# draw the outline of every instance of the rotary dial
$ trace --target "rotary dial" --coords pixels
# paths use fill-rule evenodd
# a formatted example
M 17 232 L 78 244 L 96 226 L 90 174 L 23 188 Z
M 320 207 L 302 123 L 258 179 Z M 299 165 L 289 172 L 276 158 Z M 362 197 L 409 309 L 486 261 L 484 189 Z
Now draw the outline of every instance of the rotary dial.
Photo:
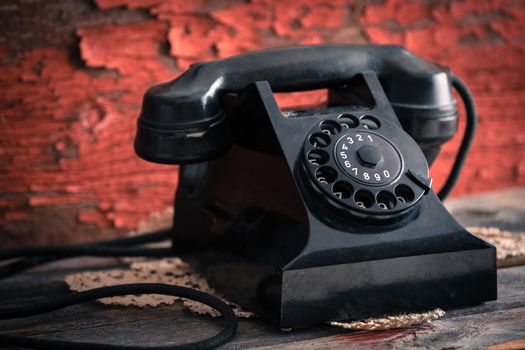
M 328 202 L 333 206 L 348 209 L 352 214 L 363 217 L 388 218 L 409 211 L 430 189 L 431 181 L 428 177 L 428 167 L 424 156 L 414 141 L 395 124 L 367 114 L 363 115 L 356 113 L 344 113 L 342 114 L 327 114 L 312 128 L 304 145 L 304 168 L 314 186 L 322 195 L 332 199 Z

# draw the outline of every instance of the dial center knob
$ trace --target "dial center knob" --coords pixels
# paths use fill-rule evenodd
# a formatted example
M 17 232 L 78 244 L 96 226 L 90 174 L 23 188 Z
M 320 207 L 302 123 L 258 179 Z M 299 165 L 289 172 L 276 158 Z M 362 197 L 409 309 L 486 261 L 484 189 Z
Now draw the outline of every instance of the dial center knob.
M 357 155 L 360 163 L 365 166 L 370 168 L 374 168 L 383 161 L 383 156 L 379 148 L 374 145 L 367 144 L 360 147 L 357 151 Z

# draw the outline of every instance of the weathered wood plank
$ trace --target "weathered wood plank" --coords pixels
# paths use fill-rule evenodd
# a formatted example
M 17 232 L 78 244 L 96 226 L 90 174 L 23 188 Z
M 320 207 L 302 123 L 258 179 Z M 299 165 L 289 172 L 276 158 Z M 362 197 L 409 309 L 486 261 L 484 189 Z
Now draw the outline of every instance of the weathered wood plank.
M 524 335 L 525 329 L 525 307 L 516 309 L 485 313 L 460 317 L 454 317 L 436 321 L 431 326 L 395 331 L 371 332 L 351 332 L 334 336 L 319 338 L 314 341 L 303 341 L 286 344 L 278 348 L 290 350 L 331 349 L 375 349 L 379 348 L 408 349 L 481 349 L 493 344 L 512 339 L 520 340 Z M 264 347 L 255 348 L 260 350 L 274 348 L 274 346 Z
M 487 350 L 512 350 L 525 349 L 525 339 L 518 339 L 516 340 L 508 341 L 501 343 L 495 344 L 488 347 Z
M 497 227 L 504 230 L 515 231 L 525 231 L 525 188 L 515 188 L 510 190 L 492 192 L 446 200 L 445 205 L 456 219 L 465 226 Z
M 381 347 L 387 344 L 394 345 L 401 341 L 404 346 L 420 346 L 419 339 L 428 339 L 434 345 L 449 344 L 445 341 L 456 333 L 450 335 L 446 329 L 452 330 L 464 327 L 466 335 L 477 319 L 490 329 L 497 331 L 497 325 L 505 315 L 509 315 L 504 327 L 511 329 L 513 325 L 521 329 L 521 333 L 516 329 L 511 333 L 501 333 L 500 341 L 512 340 L 503 336 L 519 338 L 525 336 L 525 325 L 514 318 L 521 317 L 525 307 L 525 266 L 498 270 L 499 288 L 499 300 L 469 308 L 447 310 L 446 318 L 435 322 L 432 327 L 425 326 L 406 330 L 395 330 L 384 332 L 353 332 L 326 326 L 320 326 L 308 329 L 285 332 L 280 331 L 270 324 L 261 320 L 241 320 L 236 338 L 222 348 L 227 349 L 240 349 L 288 344 L 293 348 L 295 342 L 316 344 L 320 348 L 342 347 L 351 345 L 360 348 Z M 204 338 L 219 330 L 221 325 L 220 321 L 190 313 L 178 305 L 167 307 L 142 309 L 134 308 L 108 307 L 92 303 L 86 303 L 46 315 L 0 323 L 1 329 L 26 335 L 53 337 L 64 339 L 97 341 L 114 343 L 151 345 L 166 342 L 182 342 Z M 51 277 L 47 274 L 31 273 L 8 281 L 9 286 L 0 289 L 0 299 L 6 301 L 11 299 L 20 302 L 27 302 L 29 293 L 24 290 L 43 290 L 46 295 L 64 295 L 68 291 L 60 276 L 62 272 L 54 272 Z M 491 344 L 488 337 L 483 345 Z M 18 291 L 24 292 L 25 296 L 20 296 Z
M 222 349 L 276 348 L 295 349 L 331 349 L 344 348 L 369 349 L 386 348 L 403 349 L 426 348 L 451 348 L 474 349 L 510 342 L 507 346 L 521 346 L 520 339 L 525 338 L 525 265 L 498 270 L 498 300 L 471 307 L 448 310 L 445 317 L 429 325 L 408 329 L 377 332 L 355 332 L 322 325 L 303 330 L 283 332 L 264 320 L 241 320 L 236 338 Z M 38 317 L 0 322 L 0 329 L 15 334 L 63 339 L 106 342 L 116 344 L 137 344 L 152 345 L 170 342 L 179 343 L 206 338 L 221 328 L 221 321 L 208 317 L 192 314 L 179 305 L 141 309 L 137 308 L 109 307 L 90 302 Z M 63 280 L 63 276 L 70 273 L 99 268 L 113 268 L 120 265 L 115 259 L 98 259 L 90 258 L 65 260 L 0 282 L 0 308 L 17 305 L 29 304 L 51 296 L 58 296 L 70 293 Z M 446 204 L 464 225 L 481 226 L 494 226 L 513 231 L 525 231 L 525 195 L 525 189 L 516 190 L 450 201 Z

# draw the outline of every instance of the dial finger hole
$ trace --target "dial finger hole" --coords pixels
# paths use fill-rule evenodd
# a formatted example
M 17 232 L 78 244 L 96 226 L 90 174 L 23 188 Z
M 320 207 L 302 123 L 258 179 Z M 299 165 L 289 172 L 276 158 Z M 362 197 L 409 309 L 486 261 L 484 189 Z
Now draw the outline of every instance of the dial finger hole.
M 351 184 L 345 181 L 339 181 L 334 184 L 332 188 L 332 192 L 337 198 L 342 199 L 350 198 L 353 194 L 354 190 Z
M 309 137 L 309 141 L 312 146 L 317 147 L 325 147 L 329 145 L 330 143 L 330 138 L 327 134 L 323 133 L 314 133 Z
M 395 195 L 397 200 L 402 203 L 407 203 L 411 202 L 415 199 L 415 195 L 413 191 L 409 186 L 401 184 L 402 185 L 398 185 L 395 189 Z
M 359 120 L 355 116 L 348 114 L 342 114 L 338 117 L 339 123 L 340 123 L 342 127 L 349 128 L 354 128 L 358 126 L 359 124 Z
M 337 177 L 337 173 L 336 172 L 333 168 L 325 166 L 320 168 L 316 171 L 316 178 L 320 183 L 324 184 L 328 184 L 334 182 Z
M 320 124 L 320 128 L 323 132 L 324 133 L 328 135 L 334 135 L 338 134 L 341 130 L 341 126 L 336 122 L 329 120 L 325 121 L 324 121 Z
M 308 162 L 314 165 L 318 165 L 319 166 L 325 164 L 328 160 L 329 158 L 328 153 L 322 150 L 316 149 L 317 150 L 313 150 L 308 153 L 307 158 Z
M 381 208 L 385 210 L 389 210 L 394 209 L 397 203 L 396 197 L 390 192 L 386 191 L 381 191 L 377 196 L 377 200 L 378 204 Z
M 361 118 L 361 124 L 365 129 L 374 130 L 378 129 L 380 127 L 380 123 L 378 119 L 372 116 L 365 116 Z
M 372 193 L 368 191 L 364 190 L 360 190 L 354 195 L 354 199 L 357 206 L 363 208 L 370 208 L 374 203 L 374 197 Z

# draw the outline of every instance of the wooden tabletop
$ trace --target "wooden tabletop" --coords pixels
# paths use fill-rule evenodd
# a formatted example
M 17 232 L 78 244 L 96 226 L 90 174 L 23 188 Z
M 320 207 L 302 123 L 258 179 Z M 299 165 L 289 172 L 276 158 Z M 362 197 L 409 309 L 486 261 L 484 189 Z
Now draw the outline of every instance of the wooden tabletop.
M 506 268 L 498 270 L 498 300 L 469 308 L 449 309 L 444 317 L 427 325 L 408 329 L 370 332 L 355 332 L 327 326 L 319 326 L 303 330 L 284 332 L 262 319 L 240 320 L 237 334 L 231 342 L 220 349 L 266 349 L 275 348 L 298 349 L 379 349 L 383 348 L 402 349 L 424 348 L 453 349 L 525 349 L 525 265 Z M 110 307 L 91 302 L 36 317 L 0 322 L 0 329 L 13 334 L 83 341 L 95 341 L 116 344 L 153 345 L 171 342 L 180 343 L 205 338 L 220 330 L 222 323 L 216 319 L 191 313 L 179 305 L 141 309 L 133 307 Z M 113 259 L 69 259 L 0 282 L 0 308 L 30 304 L 48 297 L 70 293 L 63 280 L 64 275 L 85 270 L 113 267 L 119 263 Z M 446 204 L 457 219 L 467 226 L 491 226 L 514 231 L 525 231 L 525 189 L 513 189 L 453 200 Z

